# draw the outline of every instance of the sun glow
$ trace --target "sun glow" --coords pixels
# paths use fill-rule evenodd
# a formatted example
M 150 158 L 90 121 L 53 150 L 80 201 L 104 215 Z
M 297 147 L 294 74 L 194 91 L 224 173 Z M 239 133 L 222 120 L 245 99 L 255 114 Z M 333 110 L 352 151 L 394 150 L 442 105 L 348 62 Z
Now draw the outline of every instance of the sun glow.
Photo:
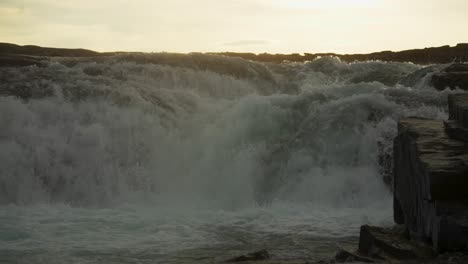
M 0 41 L 24 44 L 70 48 L 84 48 L 102 51 L 122 50 L 127 51 L 206 52 L 220 51 L 286 53 L 315 52 L 365 53 L 383 50 L 400 50 L 432 46 L 453 45 L 468 41 L 466 26 L 468 22 L 468 1 L 464 0 L 231 0 L 224 1 L 216 0 L 137 0 L 82 0 L 78 2 L 73 0 L 0 0 Z
M 348 8 L 367 8 L 374 7 L 379 4 L 382 0 L 275 0 L 275 4 L 279 6 L 289 8 L 312 9 L 327 9 Z

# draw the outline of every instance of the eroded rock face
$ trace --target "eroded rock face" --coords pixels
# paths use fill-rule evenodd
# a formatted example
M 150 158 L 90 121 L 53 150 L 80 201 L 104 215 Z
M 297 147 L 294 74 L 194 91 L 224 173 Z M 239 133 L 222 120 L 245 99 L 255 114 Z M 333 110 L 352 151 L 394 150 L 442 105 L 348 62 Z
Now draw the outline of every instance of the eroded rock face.
M 406 118 L 399 121 L 398 134 L 394 142 L 394 211 L 395 221 L 399 224 L 405 224 L 410 231 L 411 237 L 431 242 L 438 251 L 456 250 L 468 246 L 468 143 L 450 138 L 445 132 L 444 122 L 440 121 L 417 118 Z

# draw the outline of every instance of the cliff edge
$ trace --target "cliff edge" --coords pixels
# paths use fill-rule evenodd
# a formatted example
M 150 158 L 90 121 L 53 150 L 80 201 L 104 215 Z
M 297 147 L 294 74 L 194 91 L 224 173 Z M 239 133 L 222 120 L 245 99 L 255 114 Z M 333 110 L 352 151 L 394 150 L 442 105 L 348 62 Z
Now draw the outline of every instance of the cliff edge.
M 468 245 L 468 143 L 450 137 L 445 130 L 444 122 L 440 121 L 417 118 L 406 118 L 399 121 L 398 134 L 394 142 L 394 219 L 397 224 L 405 224 L 412 239 L 430 242 L 437 251 L 450 251 L 462 249 Z

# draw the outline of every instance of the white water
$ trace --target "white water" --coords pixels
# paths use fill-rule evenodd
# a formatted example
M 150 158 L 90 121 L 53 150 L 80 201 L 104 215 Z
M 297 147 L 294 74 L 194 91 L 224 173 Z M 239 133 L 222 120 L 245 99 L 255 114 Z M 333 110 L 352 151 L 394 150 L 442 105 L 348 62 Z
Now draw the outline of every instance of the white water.
M 391 152 L 398 118 L 412 115 L 441 119 L 446 117 L 445 108 L 447 91 L 439 92 L 427 85 L 428 76 L 407 78 L 400 85 L 396 82 L 422 67 L 410 64 L 373 62 L 347 64 L 333 58 L 325 58 L 303 64 L 266 65 L 237 59 L 195 54 L 182 57 L 168 54 L 153 54 L 161 64 L 139 64 L 135 58 L 122 56 L 94 61 L 87 60 L 57 59 L 44 68 L 0 69 L 0 128 L 0 261 L 27 263 L 161 263 L 214 262 L 257 249 L 268 248 L 276 259 L 316 259 L 331 257 L 338 245 L 354 245 L 360 224 L 391 224 L 391 195 L 384 183 L 378 157 Z

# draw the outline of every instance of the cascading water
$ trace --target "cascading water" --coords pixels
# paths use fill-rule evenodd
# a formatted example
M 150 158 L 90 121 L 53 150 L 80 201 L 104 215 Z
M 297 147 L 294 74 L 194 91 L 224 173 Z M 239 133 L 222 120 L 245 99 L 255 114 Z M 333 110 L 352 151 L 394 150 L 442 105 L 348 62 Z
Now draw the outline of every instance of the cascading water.
M 370 62 L 346 64 L 335 58 L 323 58 L 303 64 L 286 63 L 275 65 L 209 55 L 140 54 L 91 59 L 54 58 L 44 67 L 0 68 L 0 253 L 0 261 L 63 263 L 211 263 L 256 248 L 267 248 L 279 259 L 317 259 L 330 257 L 338 244 L 355 244 L 359 225 L 366 223 L 391 224 L 391 192 L 383 181 L 391 169 L 392 140 L 396 133 L 396 121 L 403 116 L 418 116 L 441 119 L 446 117 L 446 91 L 439 92 L 428 86 L 427 81 L 435 67 L 428 71 L 415 64 Z

